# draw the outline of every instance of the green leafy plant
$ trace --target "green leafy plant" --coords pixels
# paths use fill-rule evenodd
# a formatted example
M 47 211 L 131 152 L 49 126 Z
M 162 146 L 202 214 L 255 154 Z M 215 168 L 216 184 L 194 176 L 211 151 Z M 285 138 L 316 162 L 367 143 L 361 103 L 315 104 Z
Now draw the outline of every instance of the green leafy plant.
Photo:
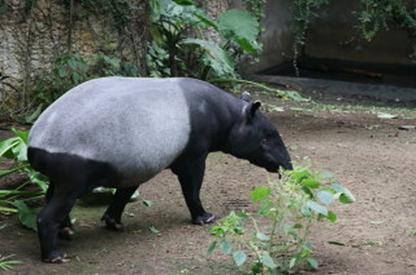
M 0 254 L 0 270 L 7 271 L 11 271 L 15 265 L 16 265 L 22 264 L 22 261 L 16 260 L 12 260 L 11 257 L 12 259 L 15 255 L 11 254 L 13 255 L 4 256 Z
M 234 9 L 222 12 L 216 20 L 212 18 L 192 1 L 166 0 L 159 1 L 154 0 L 150 2 L 151 12 L 151 26 L 150 31 L 152 42 L 149 46 L 149 56 L 148 61 L 150 69 L 158 68 L 158 73 L 163 76 L 191 76 L 203 79 L 208 79 L 210 72 L 217 76 L 227 76 L 236 77 L 235 66 L 237 59 L 243 53 L 254 54 L 261 49 L 257 41 L 259 30 L 259 25 L 255 17 L 246 11 Z M 207 32 L 214 33 L 215 39 L 207 39 Z M 160 56 L 155 53 L 162 53 Z
M 368 41 L 372 41 L 378 32 L 382 30 L 388 30 L 390 25 L 394 23 L 408 31 L 410 35 L 415 36 L 416 34 L 416 8 L 415 4 L 410 4 L 409 1 L 399 0 L 361 0 L 359 10 L 355 12 L 359 22 L 358 26 L 357 26 L 361 33 L 362 37 Z
M 4 160 L 4 163 L 9 167 L 6 169 L 0 169 L 0 180 L 12 174 L 23 174 L 26 176 L 24 182 L 15 188 L 10 190 L 6 189 L 0 190 L 0 213 L 18 213 L 18 217 L 22 224 L 27 227 L 36 230 L 35 221 L 35 211 L 27 206 L 26 202 L 43 197 L 44 193 L 46 192 L 48 183 L 45 177 L 30 167 L 27 158 L 27 152 L 28 132 L 26 131 L 16 129 L 12 129 L 15 136 L 0 142 L 0 160 Z M 29 185 L 33 185 L 35 187 L 28 189 Z
M 230 255 L 238 268 L 242 271 L 252 274 L 277 274 L 291 272 L 305 264 L 314 269 L 318 269 L 318 262 L 313 257 L 313 250 L 308 238 L 313 222 L 325 220 L 332 222 L 337 221 L 337 214 L 328 208 L 330 204 L 336 201 L 346 204 L 354 202 L 354 198 L 349 190 L 333 180 L 330 175 L 318 174 L 305 167 L 297 167 L 295 170 L 284 172 L 281 181 L 270 181 L 268 186 L 255 188 L 251 194 L 251 201 L 258 206 L 256 214 L 243 212 L 239 213 L 232 212 L 209 230 L 215 239 L 208 248 L 208 253 L 212 253 L 218 247 L 224 255 Z
M 42 110 L 44 106 L 47 106 L 71 88 L 87 80 L 99 77 L 120 75 L 129 76 L 139 76 L 138 68 L 130 63 L 124 62 L 119 58 L 101 53 L 94 55 L 88 60 L 78 54 L 65 54 L 57 58 L 52 69 L 48 72 L 38 76 L 37 84 L 34 90 L 34 98 L 36 109 L 33 110 L 31 114 L 27 115 L 25 119 L 25 123 L 31 123 L 35 120 Z

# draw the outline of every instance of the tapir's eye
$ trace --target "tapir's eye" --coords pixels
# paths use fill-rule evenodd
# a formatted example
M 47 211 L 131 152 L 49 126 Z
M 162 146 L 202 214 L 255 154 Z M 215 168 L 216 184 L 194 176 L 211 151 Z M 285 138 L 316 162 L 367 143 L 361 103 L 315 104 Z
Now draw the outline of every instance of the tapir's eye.
M 272 143 L 272 138 L 268 137 L 264 137 L 266 138 L 263 138 L 261 142 L 266 145 Z

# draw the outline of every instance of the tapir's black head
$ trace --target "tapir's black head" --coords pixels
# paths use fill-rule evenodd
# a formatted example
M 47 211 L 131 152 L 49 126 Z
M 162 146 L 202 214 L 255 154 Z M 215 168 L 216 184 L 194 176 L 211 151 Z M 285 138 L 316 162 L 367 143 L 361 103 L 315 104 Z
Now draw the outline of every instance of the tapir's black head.
M 279 167 L 291 170 L 292 168 L 291 159 L 284 143 L 279 133 L 269 120 L 259 111 L 260 102 L 252 102 L 248 93 L 244 93 L 241 99 L 243 103 L 240 115 L 242 115 L 235 124 L 230 133 L 227 147 L 232 155 L 247 160 L 256 165 L 264 168 L 270 172 L 278 172 Z

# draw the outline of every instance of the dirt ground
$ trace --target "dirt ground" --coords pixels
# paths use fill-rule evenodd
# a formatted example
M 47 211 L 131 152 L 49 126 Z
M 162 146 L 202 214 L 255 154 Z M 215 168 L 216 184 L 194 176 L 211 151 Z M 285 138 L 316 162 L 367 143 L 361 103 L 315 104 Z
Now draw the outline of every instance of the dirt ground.
M 416 274 L 416 130 L 398 130 L 400 125 L 416 125 L 416 110 L 386 109 L 391 113 L 398 114 L 400 118 L 385 120 L 377 118 L 375 112 L 382 110 L 371 107 L 351 108 L 345 105 L 330 106 L 324 105 L 292 105 L 274 99 L 267 101 L 270 108 L 283 107 L 283 112 L 279 110 L 268 114 L 278 127 L 296 163 L 304 163 L 310 160 L 314 168 L 335 173 L 340 182 L 354 192 L 357 202 L 351 205 L 336 207 L 340 219 L 334 224 L 321 223 L 315 226 L 311 238 L 320 267 L 314 274 Z M 60 241 L 60 248 L 72 257 L 71 262 L 63 265 L 47 265 L 39 262 L 39 248 L 36 234 L 19 226 L 15 217 L 0 217 L 0 255 L 16 254 L 15 258 L 23 261 L 22 265 L 16 266 L 12 274 L 155 274 L 233 274 L 231 262 L 218 254 L 208 258 L 206 251 L 211 239 L 206 227 L 192 225 L 176 179 L 169 171 L 165 171 L 140 188 L 142 198 L 154 202 L 149 209 L 140 200 L 129 204 L 124 215 L 125 231 L 120 233 L 110 232 L 104 229 L 99 220 L 106 207 L 85 207 L 78 205 L 72 212 L 77 233 L 73 241 Z M 241 209 L 254 210 L 247 199 L 252 187 L 266 184 L 268 177 L 275 176 L 245 162 L 220 153 L 210 154 L 202 194 L 202 198 L 206 208 L 219 216 L 224 216 L 231 210 Z M 157 234 L 148 229 L 152 225 L 161 233 Z M 343 246 L 329 244 L 328 240 L 340 242 Z

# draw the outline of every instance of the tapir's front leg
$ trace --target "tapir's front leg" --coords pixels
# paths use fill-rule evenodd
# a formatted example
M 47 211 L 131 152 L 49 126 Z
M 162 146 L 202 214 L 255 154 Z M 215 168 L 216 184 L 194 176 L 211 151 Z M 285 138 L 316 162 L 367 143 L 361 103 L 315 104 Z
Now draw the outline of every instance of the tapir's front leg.
M 205 169 L 205 160 L 207 155 L 206 154 L 193 158 L 181 159 L 180 161 L 176 162 L 174 166 L 172 166 L 172 171 L 177 175 L 181 185 L 183 194 L 187 205 L 191 214 L 192 220 L 193 223 L 202 225 L 214 222 L 215 216 L 212 214 L 205 211 L 200 200 L 200 190 L 202 183 L 204 175 Z

